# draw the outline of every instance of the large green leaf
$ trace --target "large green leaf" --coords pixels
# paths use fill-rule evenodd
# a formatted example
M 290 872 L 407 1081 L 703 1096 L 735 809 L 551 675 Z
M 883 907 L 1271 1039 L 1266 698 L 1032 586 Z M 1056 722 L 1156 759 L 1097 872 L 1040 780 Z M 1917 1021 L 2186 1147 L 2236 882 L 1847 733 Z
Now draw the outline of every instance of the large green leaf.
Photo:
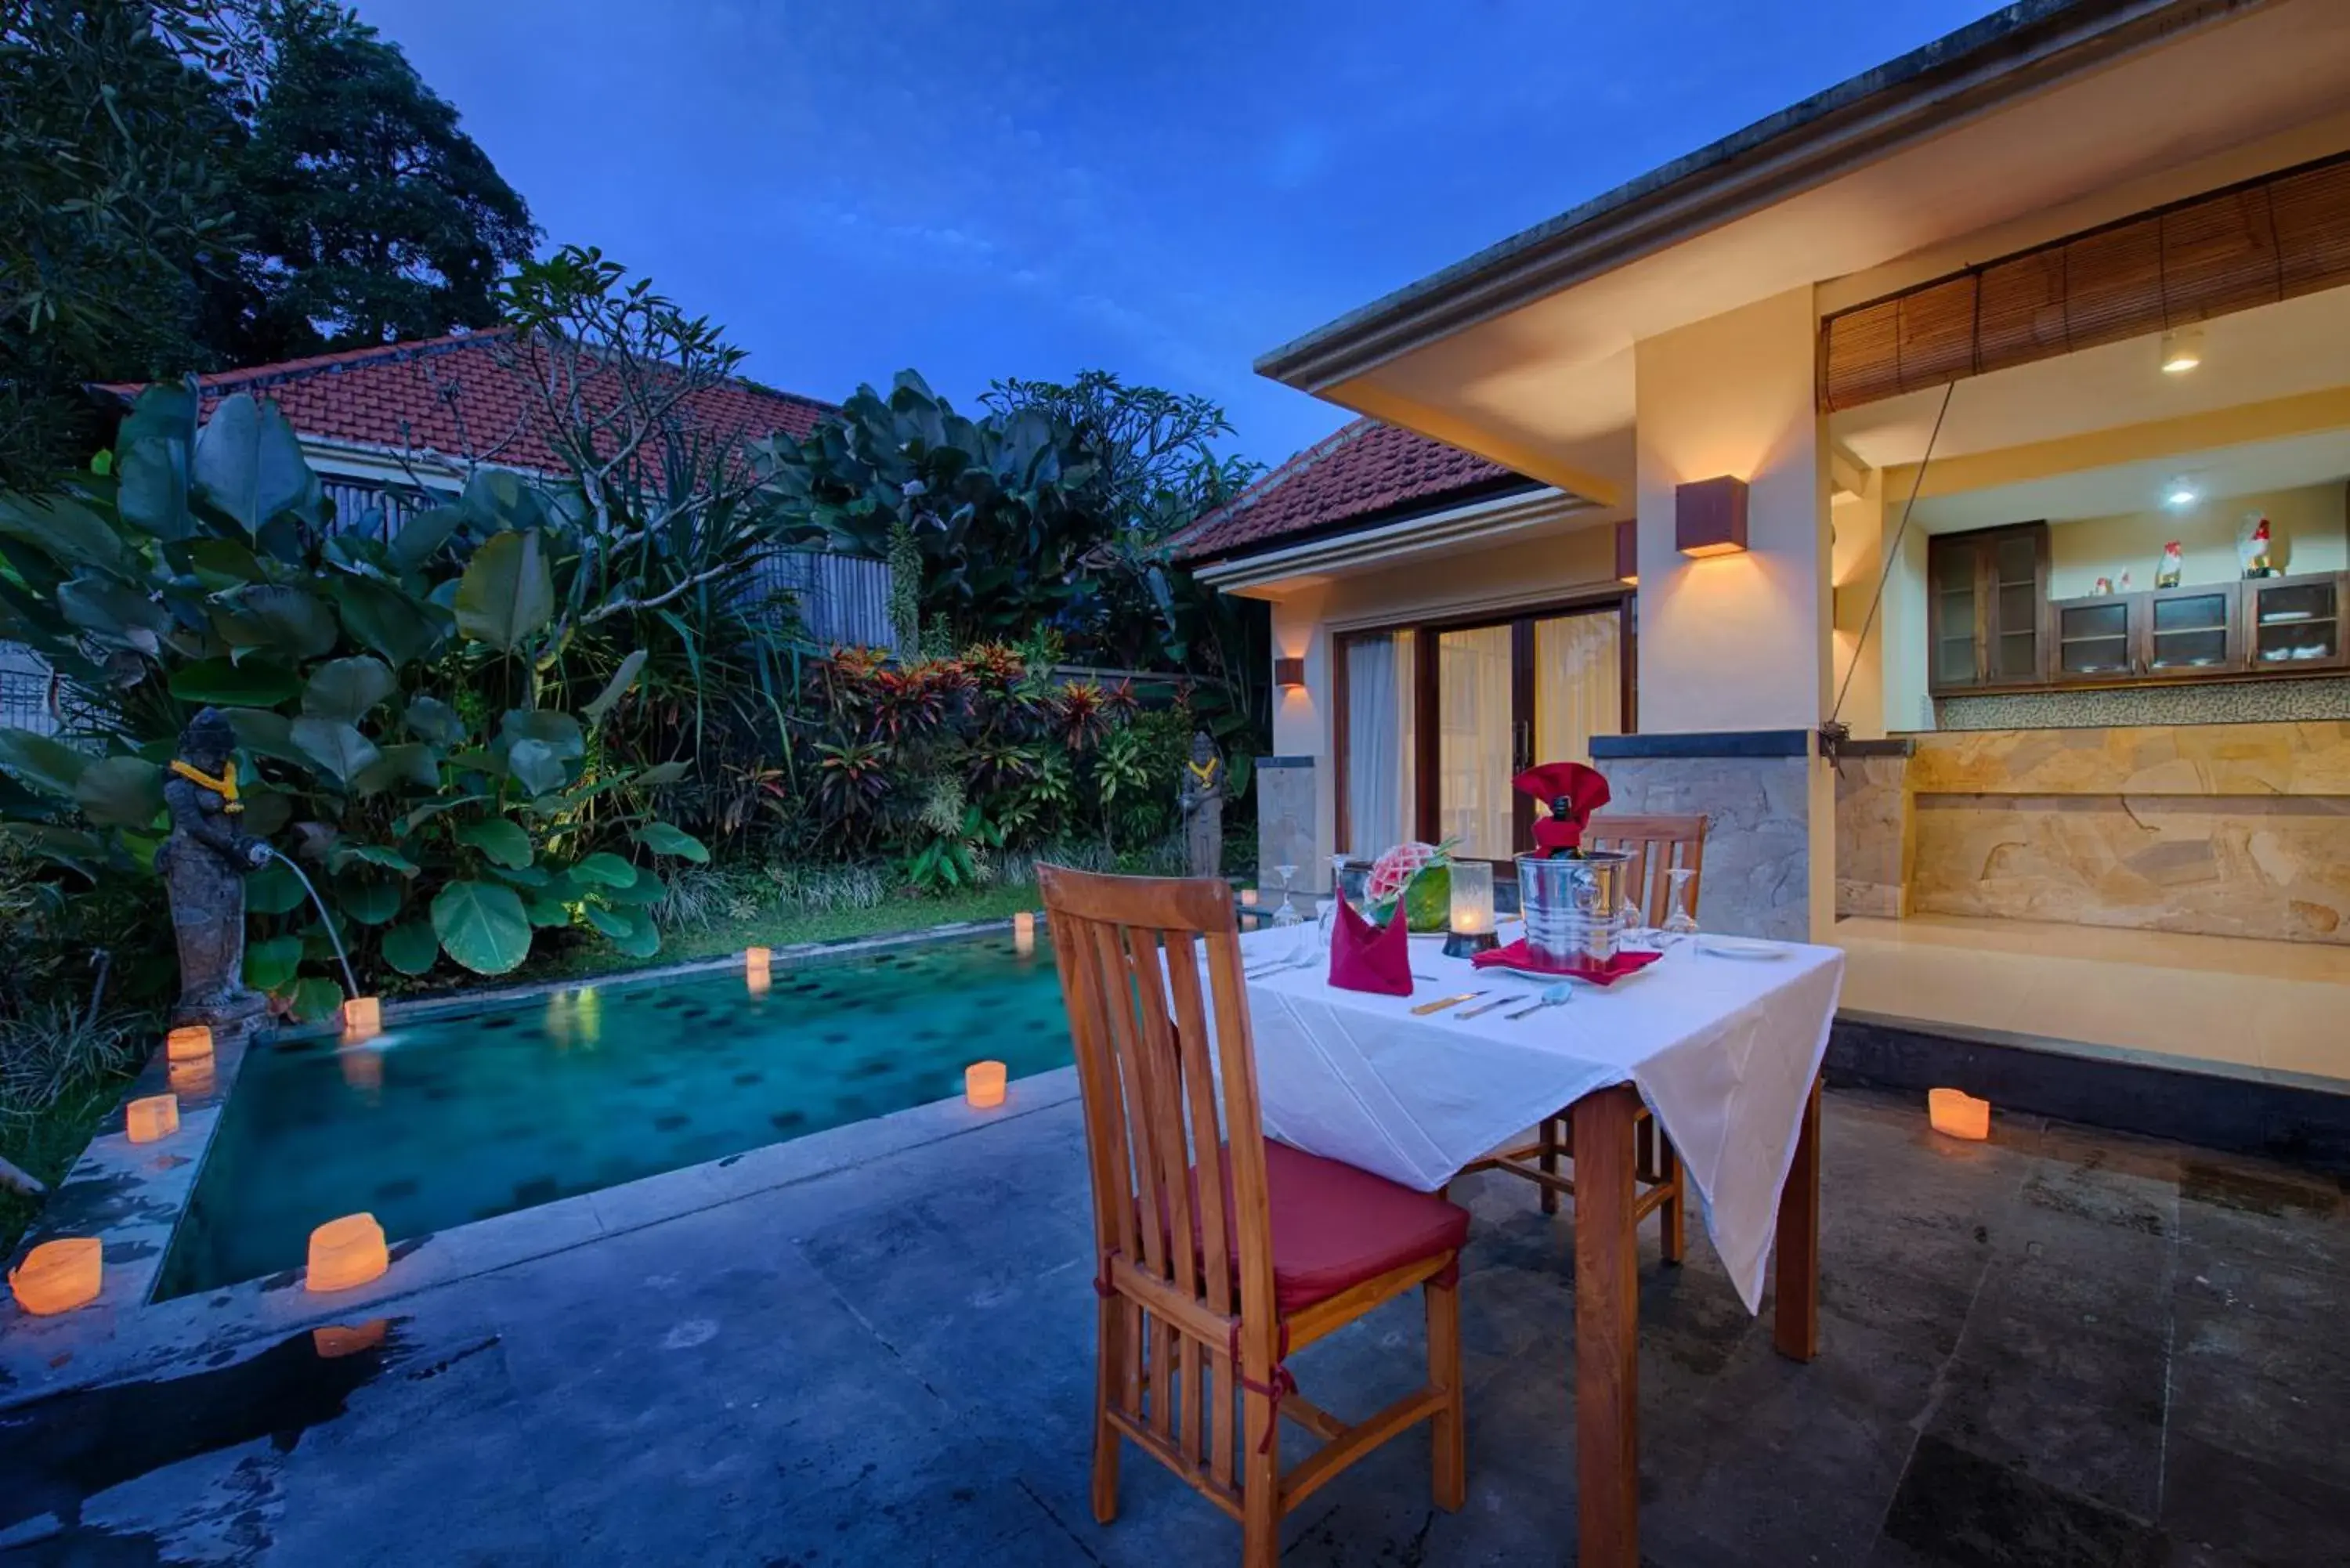
M 598 851 L 584 857 L 569 868 L 569 876 L 577 883 L 616 888 L 625 888 L 634 884 L 639 877 L 638 868 L 623 858 L 608 851 Z
M 109 859 L 109 844 L 100 836 L 85 831 L 42 824 L 14 822 L 0 824 L 0 834 L 40 858 L 76 872 L 95 881 Z
M 453 604 L 457 628 L 464 636 L 510 653 L 546 626 L 554 610 L 554 585 L 538 532 L 533 531 L 495 534 L 476 551 L 460 580 Z
M 513 868 L 529 866 L 534 854 L 530 835 L 519 825 L 504 817 L 494 817 L 463 825 L 456 829 L 454 836 L 458 841 L 480 850 L 484 857 L 498 866 Z
M 291 995 L 291 1011 L 296 1022 L 306 1023 L 326 1023 L 337 1017 L 345 1001 L 344 990 L 337 981 L 310 975 L 295 981 Z
M 570 911 L 563 903 L 542 897 L 534 897 L 525 903 L 525 914 L 532 926 L 541 928 L 562 928 L 569 926 L 573 922 Z
M 111 827 L 140 828 L 151 826 L 163 808 L 163 771 L 154 763 L 135 756 L 112 756 L 94 762 L 81 773 L 73 793 L 85 815 L 95 825 Z
M 104 642 L 153 655 L 160 651 L 161 635 L 173 625 L 170 611 L 142 588 L 131 587 L 106 576 L 84 574 L 62 585 L 56 592 L 56 607 L 68 623 Z
M 381 937 L 381 952 L 386 962 L 401 974 L 415 978 L 428 972 L 437 961 L 440 950 L 439 940 L 430 921 L 420 919 L 400 922 L 387 929 Z
M 338 604 L 345 628 L 355 639 L 378 653 L 395 668 L 423 659 L 445 639 L 452 623 L 449 614 L 439 607 L 413 597 L 391 585 L 369 577 L 342 574 L 330 580 L 329 590 Z
M 239 745 L 257 754 L 271 757 L 308 767 L 311 760 L 295 745 L 291 733 L 291 722 L 286 715 L 260 709 L 232 707 L 223 711 L 236 735 Z M 295 682 L 288 673 L 289 688 Z M 294 691 L 289 689 L 286 694 L 290 697 Z
M 653 957 L 659 952 L 660 945 L 660 933 L 649 909 L 629 910 L 629 929 L 626 934 L 614 939 L 615 944 L 625 954 L 640 960 Z
M 416 863 L 400 851 L 390 846 L 340 840 L 334 845 L 328 855 L 329 867 L 338 871 L 353 864 L 365 864 L 393 871 L 403 877 L 413 877 L 421 869 Z
M 195 494 L 242 525 L 249 535 L 257 535 L 265 524 L 281 514 L 302 505 L 315 485 L 294 431 L 275 403 L 262 403 L 240 392 L 224 400 L 196 438 L 192 472 Z
M 437 789 L 441 782 L 440 757 L 433 747 L 420 742 L 400 742 L 380 747 L 377 759 L 359 770 L 349 782 L 354 793 L 364 796 L 378 794 L 401 784 L 426 790 Z
M 707 864 L 711 857 L 709 849 L 697 839 L 671 824 L 656 821 L 646 824 L 635 833 L 636 841 L 655 855 L 681 857 L 697 864 Z
M 124 522 L 157 538 L 174 541 L 187 537 L 195 524 L 187 504 L 189 483 L 187 447 L 180 443 L 158 438 L 148 438 L 123 444 L 119 469 L 118 509 Z
M 544 741 L 524 740 L 514 743 L 506 753 L 507 771 L 532 796 L 544 795 L 562 788 L 567 779 L 567 766 L 553 747 Z
M 668 761 L 648 767 L 639 772 L 630 782 L 639 786 L 652 786 L 671 784 L 682 781 L 690 771 L 688 763 L 682 761 Z
M 307 898 L 299 881 L 287 867 L 273 860 L 246 877 L 245 885 L 247 909 L 255 914 L 277 915 L 288 913 L 307 904 Z
M 97 512 L 66 496 L 30 497 L 13 493 L 0 493 L 0 535 L 21 540 L 68 565 L 94 566 L 114 575 L 127 575 L 135 568 L 129 550 L 117 531 Z
M 352 656 L 330 660 L 316 668 L 302 695 L 302 711 L 306 716 L 356 724 L 396 690 L 393 672 L 380 660 L 369 656 Z
M 289 732 L 293 743 L 303 754 L 338 781 L 347 784 L 380 757 L 378 748 L 348 722 L 307 716 L 293 722 Z
M 224 593 L 264 580 L 265 573 L 255 554 L 244 544 L 223 536 L 192 540 L 184 546 L 187 564 L 197 583 L 206 593 Z
M 543 527 L 550 518 L 544 492 L 511 471 L 484 467 L 476 470 L 468 481 L 461 503 L 463 511 L 487 530 L 521 532 Z
M 591 722 L 599 722 L 620 700 L 634 683 L 649 657 L 646 649 L 640 648 L 631 651 L 622 662 L 600 693 L 583 709 L 584 715 Z
M 626 913 L 591 903 L 583 907 L 583 912 L 589 924 L 601 933 L 616 940 L 627 936 L 633 929 L 633 923 Z
M 335 901 L 344 915 L 361 925 L 377 926 L 390 921 L 400 909 L 402 895 L 398 880 L 377 877 L 354 869 L 337 875 L 331 883 Z
M 340 639 L 336 618 L 323 602 L 301 589 L 276 584 L 259 584 L 243 591 L 236 599 L 236 614 L 224 633 L 240 646 L 269 648 L 297 664 L 332 653 Z
M 0 729 L 0 764 L 26 784 L 50 794 L 71 797 L 81 776 L 92 761 L 88 754 L 47 736 L 24 730 Z
M 247 946 L 243 975 L 247 984 L 264 992 L 276 992 L 288 985 L 295 978 L 303 956 L 303 942 L 298 936 L 286 935 L 252 942 Z
M 170 675 L 169 688 L 172 695 L 185 702 L 251 708 L 268 708 L 291 699 L 303 689 L 295 672 L 268 659 L 255 659 L 238 663 L 226 659 L 205 659 L 182 665 Z
M 546 744 L 556 757 L 566 760 L 577 759 L 585 754 L 585 737 L 578 722 L 568 713 L 552 710 L 510 710 L 501 717 L 501 736 L 508 742 L 536 741 Z
M 530 953 L 531 926 L 520 898 L 510 887 L 462 879 L 444 886 L 431 906 L 431 922 L 443 950 L 457 963 L 480 974 L 503 974 L 519 966 Z
M 404 722 L 409 731 L 421 740 L 444 747 L 455 747 L 466 739 L 463 721 L 451 705 L 429 696 L 418 696 L 410 700 L 404 712 Z
M 660 877 L 650 870 L 639 868 L 636 880 L 625 886 L 606 887 L 600 890 L 606 902 L 619 906 L 648 906 L 657 903 L 665 895 L 666 888 Z
M 452 504 L 430 508 L 411 514 L 390 542 L 389 551 L 393 563 L 404 573 L 419 573 L 463 523 L 466 516 L 462 509 Z

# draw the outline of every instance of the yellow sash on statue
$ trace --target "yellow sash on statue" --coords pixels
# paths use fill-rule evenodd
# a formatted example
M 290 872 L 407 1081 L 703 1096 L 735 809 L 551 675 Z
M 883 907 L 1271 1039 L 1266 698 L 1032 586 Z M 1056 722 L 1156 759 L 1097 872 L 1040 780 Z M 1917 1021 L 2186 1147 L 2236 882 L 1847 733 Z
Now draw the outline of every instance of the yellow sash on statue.
M 212 777 L 185 761 L 174 759 L 170 765 L 170 772 L 223 796 L 224 803 L 224 810 L 229 814 L 241 814 L 244 808 L 240 802 L 235 764 L 233 761 L 224 763 L 222 775 L 217 778 Z

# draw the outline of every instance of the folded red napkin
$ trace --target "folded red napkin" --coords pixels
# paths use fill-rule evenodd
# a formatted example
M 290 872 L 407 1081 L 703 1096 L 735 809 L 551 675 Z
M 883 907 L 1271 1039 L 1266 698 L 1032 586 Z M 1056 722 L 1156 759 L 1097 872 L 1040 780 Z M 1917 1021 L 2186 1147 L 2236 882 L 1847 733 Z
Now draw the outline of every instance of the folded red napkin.
M 1329 983 L 1336 988 L 1397 996 L 1409 995 L 1412 990 L 1408 945 L 1408 925 L 1399 901 L 1395 914 L 1384 928 L 1374 924 L 1342 898 L 1338 902 L 1333 936 Z
M 1620 951 L 1605 964 L 1584 959 L 1562 966 L 1534 954 L 1523 939 L 1472 955 L 1472 966 L 1479 968 L 1505 966 L 1523 972 L 1556 975 L 1606 986 L 1658 961 L 1663 954 L 1656 951 Z

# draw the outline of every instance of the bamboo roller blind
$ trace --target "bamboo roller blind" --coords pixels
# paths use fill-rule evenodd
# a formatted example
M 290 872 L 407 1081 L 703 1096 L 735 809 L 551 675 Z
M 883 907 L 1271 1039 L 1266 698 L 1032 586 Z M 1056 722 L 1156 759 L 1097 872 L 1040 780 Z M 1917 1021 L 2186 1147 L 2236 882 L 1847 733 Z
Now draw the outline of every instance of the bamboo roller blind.
M 1830 315 L 1822 323 L 1817 395 L 1822 411 L 1832 411 L 2350 283 L 2350 152 L 2176 202 Z

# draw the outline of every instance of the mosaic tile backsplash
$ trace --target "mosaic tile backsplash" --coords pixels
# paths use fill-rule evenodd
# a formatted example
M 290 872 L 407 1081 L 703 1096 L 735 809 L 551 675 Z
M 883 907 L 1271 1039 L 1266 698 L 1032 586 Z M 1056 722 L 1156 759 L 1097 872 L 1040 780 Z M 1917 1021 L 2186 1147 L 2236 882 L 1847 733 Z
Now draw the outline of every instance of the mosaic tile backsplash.
M 1936 701 L 1937 725 L 1943 732 L 2350 720 L 2350 676 L 2171 686 L 2002 694 L 1945 698 Z

